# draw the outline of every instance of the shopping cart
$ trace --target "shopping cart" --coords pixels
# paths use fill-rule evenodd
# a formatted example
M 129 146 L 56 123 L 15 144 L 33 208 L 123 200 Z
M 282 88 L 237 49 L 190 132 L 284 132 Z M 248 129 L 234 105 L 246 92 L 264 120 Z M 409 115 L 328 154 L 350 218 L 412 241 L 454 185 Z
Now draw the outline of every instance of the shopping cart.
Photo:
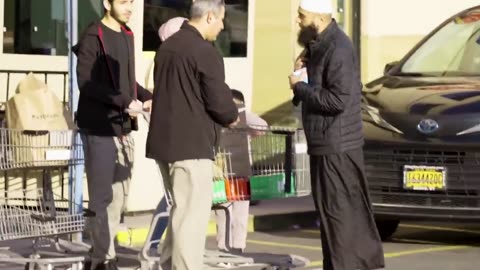
M 220 147 L 216 151 L 214 166 L 214 191 L 212 209 L 219 210 L 225 210 L 227 222 L 229 224 L 229 212 L 221 204 L 228 202 L 251 200 L 261 200 L 279 198 L 306 196 L 311 193 L 309 169 L 309 160 L 307 155 L 304 134 L 302 130 L 276 127 L 253 127 L 238 129 L 222 129 L 222 138 L 228 138 L 230 143 L 220 143 Z M 204 257 L 205 269 L 220 269 L 219 264 L 228 264 L 231 269 L 254 268 L 287 269 L 305 266 L 309 262 L 305 258 L 293 255 L 278 256 L 235 255 L 229 253 L 213 251 L 207 251 Z M 150 230 L 147 240 L 140 254 L 141 270 L 158 269 L 159 255 L 151 250 L 152 244 L 158 244 L 160 240 L 151 240 L 153 230 Z M 163 218 L 169 217 L 168 211 L 154 215 L 152 223 L 153 228 Z M 229 227 L 227 225 L 226 245 L 229 249 Z M 167 202 L 170 206 L 170 195 L 166 193 Z M 246 170 L 250 172 L 245 174 Z
M 59 195 L 55 194 L 52 189 L 51 171 L 56 168 L 61 168 L 79 164 L 84 161 L 80 149 L 81 145 L 76 130 L 52 131 L 29 131 L 0 128 L 0 171 L 19 170 L 42 170 L 42 183 L 31 188 L 27 187 L 11 190 L 6 186 L 0 193 L 0 242 L 11 243 L 23 239 L 33 238 L 33 252 L 28 258 L 8 255 L 0 253 L 0 263 L 19 264 L 25 265 L 25 269 L 32 269 L 50 270 L 57 266 L 67 266 L 71 269 L 78 270 L 82 269 L 83 256 L 65 258 L 64 256 L 46 258 L 40 257 L 40 249 L 49 246 L 53 246 L 60 252 L 65 252 L 61 244 L 66 242 L 58 237 L 83 231 L 85 224 L 84 213 L 72 213 L 70 209 L 77 208 L 73 203 Z

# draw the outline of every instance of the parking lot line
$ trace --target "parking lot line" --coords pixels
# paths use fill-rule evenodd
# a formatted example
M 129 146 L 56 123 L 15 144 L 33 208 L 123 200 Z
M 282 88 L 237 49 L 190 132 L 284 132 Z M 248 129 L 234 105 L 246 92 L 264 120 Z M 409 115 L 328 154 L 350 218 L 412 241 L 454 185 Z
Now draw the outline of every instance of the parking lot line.
M 447 246 L 435 247 L 419 249 L 407 250 L 406 251 L 392 252 L 386 253 L 384 254 L 385 258 L 394 258 L 403 256 L 419 254 L 426 253 L 440 252 L 447 251 L 458 250 L 463 249 L 472 248 L 472 246 L 462 245 L 458 246 Z
M 320 234 L 320 230 L 300 230 L 300 232 L 309 233 L 316 234 Z
M 315 267 L 321 267 L 323 266 L 323 262 L 321 261 L 314 261 L 310 262 L 307 266 L 308 268 Z
M 421 240 L 414 239 L 402 238 L 392 238 L 391 240 L 395 241 L 396 242 L 406 243 L 417 244 L 423 244 L 436 245 L 440 245 L 438 244 L 444 245 L 444 243 L 440 242 L 431 241 Z
M 456 228 L 440 226 L 421 225 L 411 224 L 402 224 L 402 223 L 398 226 L 405 228 L 411 228 L 428 230 L 447 231 L 451 232 L 470 233 L 468 234 L 480 235 L 480 231 Z
M 248 240 L 247 241 L 248 243 L 253 244 L 267 246 L 281 247 L 288 248 L 295 248 L 299 249 L 308 250 L 321 251 L 322 249 L 323 248 L 313 246 L 301 245 L 291 244 L 275 242 L 268 241 Z
M 399 227 L 408 228 L 418 229 L 427 230 L 445 231 L 454 232 L 465 233 L 477 235 L 480 235 L 480 231 L 478 230 L 473 230 L 457 228 L 441 226 L 422 225 L 412 224 L 407 224 L 401 223 L 400 222 Z M 319 234 L 319 230 L 301 230 L 301 232 L 308 233 Z
M 456 250 L 472 248 L 472 246 L 467 246 L 464 245 L 460 246 L 447 246 L 428 248 L 410 250 L 397 252 L 393 252 L 385 253 L 384 256 L 386 258 L 393 258 L 405 256 L 412 255 L 427 253 L 439 252 Z M 306 267 L 321 267 L 324 263 L 321 261 L 313 261 Z
M 442 244 L 444 243 L 430 241 L 418 240 L 414 239 L 398 238 L 392 238 L 392 240 L 400 242 L 418 244 L 428 244 L 435 245 Z M 302 230 L 300 231 L 304 233 L 317 234 L 317 236 L 320 232 L 316 230 Z

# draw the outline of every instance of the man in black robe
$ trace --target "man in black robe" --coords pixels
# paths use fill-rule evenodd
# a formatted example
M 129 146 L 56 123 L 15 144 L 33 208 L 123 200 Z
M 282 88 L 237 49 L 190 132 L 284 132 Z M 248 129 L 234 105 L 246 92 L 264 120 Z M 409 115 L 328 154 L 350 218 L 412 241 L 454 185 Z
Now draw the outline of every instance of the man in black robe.
M 304 66 L 306 70 L 299 71 L 289 77 L 291 87 L 294 94 L 294 105 L 302 104 L 302 117 L 310 158 L 312 189 L 315 204 L 320 216 L 322 244 L 325 270 L 357 270 L 378 269 L 384 267 L 384 256 L 381 242 L 374 220 L 365 176 L 362 147 L 364 142 L 362 129 L 361 108 L 361 87 L 360 74 L 353 44 L 332 18 L 331 0 L 301 0 L 297 21 L 301 28 L 299 42 L 305 44 Z

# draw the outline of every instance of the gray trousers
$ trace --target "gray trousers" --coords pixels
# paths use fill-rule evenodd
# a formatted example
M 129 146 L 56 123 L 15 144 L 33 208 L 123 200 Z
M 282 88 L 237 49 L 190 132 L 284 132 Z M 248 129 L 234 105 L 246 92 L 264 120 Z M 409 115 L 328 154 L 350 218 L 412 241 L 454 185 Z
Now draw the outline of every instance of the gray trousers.
M 222 204 L 220 206 L 227 208 L 230 218 L 229 224 L 227 224 L 227 220 L 225 210 L 215 210 L 216 219 L 217 227 L 217 246 L 219 250 L 240 249 L 244 250 L 246 247 L 246 242 L 248 231 L 249 205 L 250 201 L 236 201 L 228 203 Z M 229 230 L 228 234 L 229 238 L 227 243 L 227 230 Z
M 165 239 L 161 247 L 161 258 L 160 262 L 163 270 L 198 270 L 203 268 L 203 262 L 208 224 L 210 216 L 213 196 L 213 160 L 201 159 L 199 160 L 185 160 L 172 163 L 158 162 L 167 192 L 170 194 L 172 207 L 170 212 L 170 216 Z
M 132 137 L 128 135 L 121 138 L 117 137 L 103 137 L 82 134 L 82 138 L 85 156 L 85 166 L 87 178 L 89 197 L 89 209 L 95 212 L 95 217 L 88 219 L 87 227 L 91 237 L 93 247 L 92 258 L 92 264 L 95 265 L 105 260 L 112 259 L 116 256 L 114 245 L 114 240 L 120 223 L 121 215 L 124 210 L 126 205 L 133 163 L 134 142 Z

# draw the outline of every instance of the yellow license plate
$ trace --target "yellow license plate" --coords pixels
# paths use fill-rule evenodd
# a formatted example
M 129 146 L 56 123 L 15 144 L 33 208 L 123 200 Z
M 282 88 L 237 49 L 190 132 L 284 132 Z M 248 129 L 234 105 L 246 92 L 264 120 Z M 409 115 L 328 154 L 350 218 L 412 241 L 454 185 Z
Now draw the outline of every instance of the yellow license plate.
M 433 191 L 440 190 L 444 190 L 446 187 L 446 172 L 445 167 L 421 166 L 406 165 L 404 168 L 404 189 L 419 190 Z

